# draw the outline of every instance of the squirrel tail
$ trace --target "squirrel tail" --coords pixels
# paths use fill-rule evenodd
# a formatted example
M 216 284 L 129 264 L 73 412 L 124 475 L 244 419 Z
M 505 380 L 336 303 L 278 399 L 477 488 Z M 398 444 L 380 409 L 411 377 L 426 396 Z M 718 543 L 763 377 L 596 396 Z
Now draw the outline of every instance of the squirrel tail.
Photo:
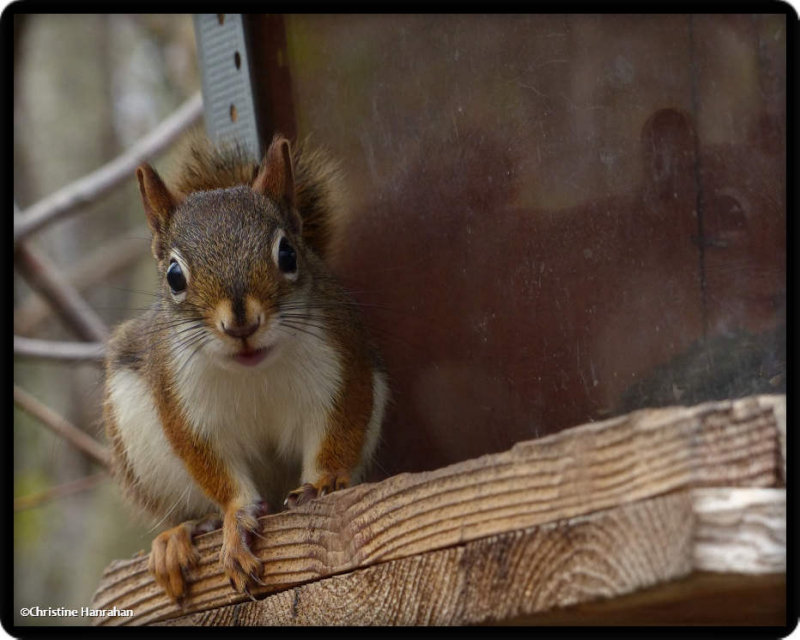
M 342 225 L 344 207 L 341 201 L 343 193 L 340 167 L 322 149 L 312 147 L 307 139 L 293 146 L 292 157 L 296 191 L 296 204 L 303 222 L 302 231 L 304 242 L 325 260 L 330 258 L 335 246 L 335 234 Z
M 296 204 L 303 223 L 302 232 L 304 242 L 324 260 L 330 259 L 334 246 L 334 236 L 340 223 L 343 209 L 341 201 L 341 178 L 339 166 L 321 148 L 314 148 L 307 139 L 292 145 L 292 156 L 296 193 Z M 252 184 L 261 165 L 252 161 L 245 147 L 239 144 L 216 146 L 204 135 L 197 133 L 190 137 L 183 152 L 178 155 L 183 160 L 172 185 L 174 192 L 180 199 L 194 192 Z

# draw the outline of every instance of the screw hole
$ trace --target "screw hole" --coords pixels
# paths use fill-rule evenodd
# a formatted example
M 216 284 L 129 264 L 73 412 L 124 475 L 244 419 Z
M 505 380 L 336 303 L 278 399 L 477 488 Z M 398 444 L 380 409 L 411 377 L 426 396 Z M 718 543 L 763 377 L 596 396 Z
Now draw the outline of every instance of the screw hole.
M 217 19 L 219 24 L 221 25 L 224 23 L 225 19 L 225 14 L 217 14 Z
M 238 117 L 238 115 L 236 107 L 233 103 L 230 106 L 230 118 L 232 122 L 236 122 Z
M 240 54 L 237 50 L 234 54 L 234 63 L 237 70 L 241 68 L 241 58 Z

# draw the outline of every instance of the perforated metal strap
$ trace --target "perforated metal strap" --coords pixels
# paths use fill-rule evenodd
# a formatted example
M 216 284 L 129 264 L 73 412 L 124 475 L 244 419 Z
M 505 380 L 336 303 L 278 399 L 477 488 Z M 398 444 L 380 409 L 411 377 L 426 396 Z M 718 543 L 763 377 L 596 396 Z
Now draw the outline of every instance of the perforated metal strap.
M 259 139 L 250 72 L 250 64 L 241 14 L 195 14 L 194 21 L 199 65 L 201 69 L 205 124 L 207 133 L 213 142 L 222 143 L 237 141 L 247 147 L 255 161 L 260 160 L 262 151 Z

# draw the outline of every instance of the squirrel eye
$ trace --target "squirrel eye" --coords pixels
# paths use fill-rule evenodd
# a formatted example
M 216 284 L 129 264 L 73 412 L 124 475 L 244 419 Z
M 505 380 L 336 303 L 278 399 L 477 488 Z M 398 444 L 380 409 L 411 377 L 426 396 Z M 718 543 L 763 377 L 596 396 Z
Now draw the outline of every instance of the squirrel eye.
M 177 261 L 173 259 L 170 263 L 166 276 L 167 281 L 173 293 L 177 294 L 185 290 L 186 286 L 186 279 L 180 266 Z
M 280 241 L 278 248 L 278 268 L 284 273 L 293 273 L 297 270 L 296 253 L 293 247 L 292 247 L 284 236 Z

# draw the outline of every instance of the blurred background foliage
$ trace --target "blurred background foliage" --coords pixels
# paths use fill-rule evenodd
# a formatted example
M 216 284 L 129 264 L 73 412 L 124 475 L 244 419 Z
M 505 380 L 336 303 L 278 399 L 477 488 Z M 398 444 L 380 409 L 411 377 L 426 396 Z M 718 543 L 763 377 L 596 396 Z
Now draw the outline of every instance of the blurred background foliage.
M 14 17 L 14 198 L 22 209 L 104 164 L 135 143 L 200 88 L 191 15 L 80 15 L 18 15 Z M 111 558 L 127 557 L 139 549 L 148 549 L 153 532 L 122 504 L 117 488 L 106 479 L 92 489 L 14 513 L 14 609 L 17 617 L 21 606 L 81 608 L 88 605 L 102 571 Z M 136 184 L 132 178 L 78 214 L 54 224 L 34 236 L 30 242 L 67 272 L 105 241 L 126 236 L 140 239 L 142 259 L 82 293 L 110 326 L 148 304 L 155 277 Z M 100 414 L 102 374 L 100 366 L 14 359 L 14 381 L 63 416 L 104 442 Z M 94 473 L 98 467 L 16 407 L 14 413 L 14 497 L 20 497 Z M 15 333 L 43 338 L 67 340 L 76 339 L 51 315 L 44 317 L 23 280 L 14 275 Z M 26 618 L 17 624 L 85 624 L 82 619 Z M 154 162 L 159 167 L 169 162 L 168 152 Z

